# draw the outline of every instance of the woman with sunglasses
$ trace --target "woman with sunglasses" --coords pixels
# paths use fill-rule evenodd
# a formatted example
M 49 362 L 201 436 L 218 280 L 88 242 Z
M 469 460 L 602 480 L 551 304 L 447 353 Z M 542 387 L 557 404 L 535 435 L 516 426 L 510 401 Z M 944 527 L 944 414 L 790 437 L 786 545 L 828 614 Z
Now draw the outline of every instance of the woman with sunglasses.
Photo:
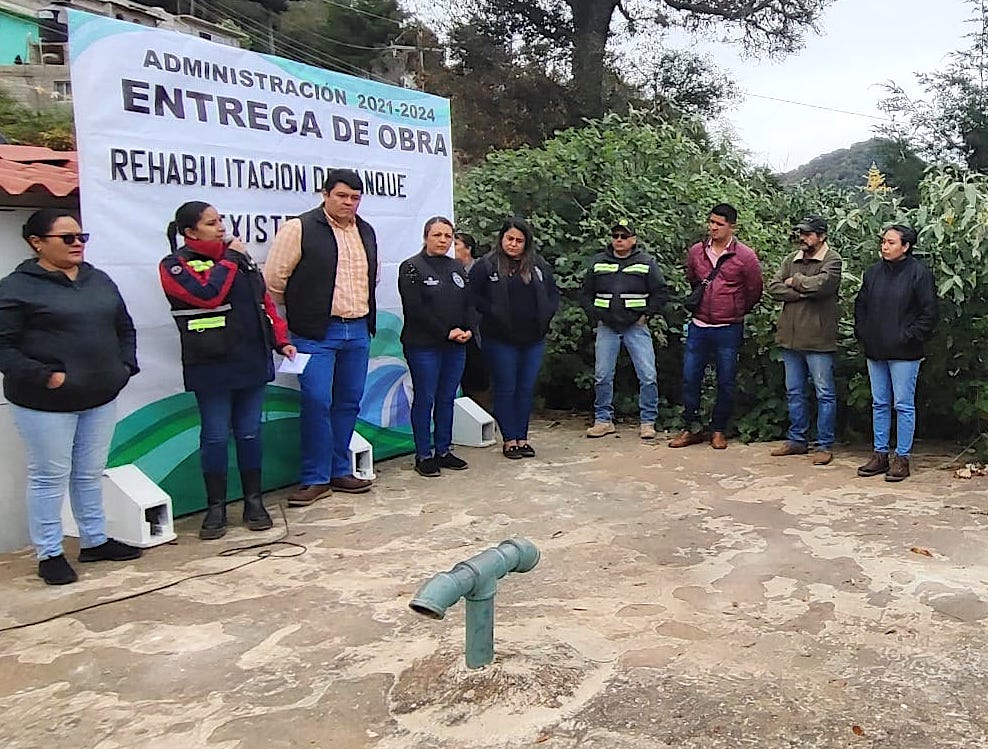
M 238 238 L 226 235 L 223 219 L 212 205 L 193 200 L 180 206 L 166 231 L 172 252 L 159 263 L 160 280 L 179 330 L 185 389 L 195 394 L 200 414 L 200 458 L 207 498 L 207 511 L 199 532 L 200 540 L 220 539 L 226 532 L 226 514 L 228 459 L 227 445 L 232 424 L 244 500 L 243 522 L 250 531 L 269 530 L 273 523 L 263 503 L 261 471 L 262 453 L 260 437 L 262 410 L 266 384 L 275 378 L 272 350 L 294 359 L 296 349 L 289 341 L 287 327 L 266 290 L 262 275 Z
M 545 348 L 545 338 L 551 320 L 559 307 L 559 294 L 549 265 L 536 251 L 532 230 L 525 220 L 512 216 L 502 225 L 493 250 L 474 264 L 469 275 L 471 295 L 480 317 L 481 345 L 491 377 L 495 418 L 502 432 L 504 457 L 512 460 L 535 457 L 535 451 L 528 439 L 528 427 L 534 400 L 534 391 Z
M 79 528 L 80 562 L 131 560 L 141 556 L 141 550 L 106 537 L 102 490 L 102 477 L 116 421 L 115 398 L 137 371 L 135 329 L 119 291 L 109 276 L 84 261 L 85 242 L 89 239 L 70 212 L 58 209 L 41 209 L 29 217 L 21 232 L 34 254 L 0 282 L 0 370 L 4 375 L 3 388 L 27 457 L 27 505 L 30 535 L 39 561 L 38 574 L 48 585 L 75 583 L 77 575 L 65 557 L 62 545 L 61 509 L 65 494 L 69 494 L 72 512 Z

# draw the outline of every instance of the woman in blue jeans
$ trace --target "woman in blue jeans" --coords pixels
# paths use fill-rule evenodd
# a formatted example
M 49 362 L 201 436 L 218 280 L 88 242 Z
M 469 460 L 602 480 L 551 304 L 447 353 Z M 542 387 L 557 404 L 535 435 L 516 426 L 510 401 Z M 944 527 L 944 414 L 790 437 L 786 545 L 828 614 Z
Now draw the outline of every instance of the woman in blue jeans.
M 917 232 L 907 225 L 893 225 L 882 235 L 881 260 L 866 271 L 855 304 L 855 335 L 861 342 L 867 362 L 873 401 L 874 453 L 870 460 L 856 471 L 859 476 L 868 477 L 885 473 L 885 481 L 900 482 L 910 475 L 909 461 L 915 429 L 915 390 L 925 342 L 932 338 L 938 317 L 938 304 L 934 279 L 930 269 L 911 254 L 917 243 Z M 890 460 L 891 409 L 896 411 L 896 448 Z
M 71 213 L 57 209 L 44 209 L 31 214 L 21 232 L 34 254 L 0 282 L 0 370 L 4 375 L 3 388 L 27 456 L 27 503 L 30 535 L 39 560 L 38 575 L 49 585 L 74 583 L 78 576 L 66 559 L 62 547 L 61 508 L 67 491 L 79 532 L 79 562 L 131 560 L 141 556 L 141 550 L 106 537 L 102 492 L 102 476 L 116 422 L 115 398 L 137 371 L 135 330 L 123 300 L 111 278 L 83 260 L 88 236 Z
M 535 385 L 542 361 L 549 324 L 559 305 L 559 295 L 549 264 L 536 253 L 532 230 L 524 220 L 513 216 L 502 225 L 493 250 L 475 263 L 470 272 L 470 288 L 475 307 L 480 315 L 482 350 L 487 361 L 493 389 L 494 413 L 502 434 L 504 456 L 509 459 L 535 457 L 535 451 L 528 439 L 529 420 L 533 406 Z
M 239 238 L 226 236 L 224 224 L 216 209 L 207 203 L 192 200 L 179 207 L 166 232 L 173 252 L 159 263 L 160 280 L 179 331 L 185 388 L 195 394 L 201 418 L 200 455 L 208 507 L 198 536 L 205 541 L 225 536 L 228 462 L 227 445 L 232 425 L 244 498 L 243 521 L 248 529 L 256 531 L 272 528 L 272 521 L 263 504 L 261 471 L 262 453 L 260 434 L 265 385 L 274 379 L 273 349 L 292 359 L 297 351 L 288 341 L 287 327 L 278 314 L 259 271 Z
M 466 362 L 466 345 L 472 338 L 472 313 L 465 270 L 457 260 L 447 254 L 453 241 L 454 227 L 447 218 L 433 217 L 425 223 L 422 250 L 401 264 L 398 271 L 398 287 L 402 303 L 404 322 L 401 338 L 413 385 L 411 419 L 416 452 L 415 469 L 423 477 L 439 477 L 442 469 L 465 470 L 468 463 L 451 453 L 454 399 Z

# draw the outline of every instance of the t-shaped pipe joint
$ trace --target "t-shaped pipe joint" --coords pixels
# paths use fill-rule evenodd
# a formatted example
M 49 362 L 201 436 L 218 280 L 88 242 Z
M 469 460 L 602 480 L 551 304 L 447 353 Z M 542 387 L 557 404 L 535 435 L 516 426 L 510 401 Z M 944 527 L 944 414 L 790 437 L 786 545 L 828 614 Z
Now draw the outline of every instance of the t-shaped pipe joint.
M 412 610 L 425 616 L 440 620 L 444 618 L 447 610 L 462 598 L 466 599 L 466 658 L 468 667 L 477 668 L 493 661 L 493 600 L 497 587 L 497 580 L 511 572 L 526 572 L 536 567 L 541 553 L 531 541 L 521 538 L 507 540 L 498 545 L 457 564 L 450 571 L 438 573 L 420 587 L 409 605 Z

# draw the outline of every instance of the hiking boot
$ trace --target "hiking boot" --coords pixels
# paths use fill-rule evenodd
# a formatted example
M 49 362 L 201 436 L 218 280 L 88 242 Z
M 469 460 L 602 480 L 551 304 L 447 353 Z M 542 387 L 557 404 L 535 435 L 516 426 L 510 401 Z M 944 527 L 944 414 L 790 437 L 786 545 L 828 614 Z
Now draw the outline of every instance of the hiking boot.
M 814 455 L 811 461 L 812 465 L 819 466 L 827 465 L 833 460 L 833 452 L 827 449 L 819 449 Z
M 595 421 L 593 425 L 585 431 L 588 438 L 599 438 L 616 432 L 614 424 L 610 422 Z
M 82 563 L 101 561 L 127 561 L 139 558 L 142 554 L 142 549 L 108 538 L 102 545 L 81 549 L 78 560 Z
M 42 578 L 47 585 L 60 585 L 69 584 L 77 581 L 78 577 L 76 573 L 67 561 L 63 553 L 62 554 L 39 561 L 38 568 L 38 576 Z
M 710 444 L 713 449 L 721 450 L 726 449 L 728 445 L 728 441 L 725 434 L 719 431 L 715 431 L 712 435 Z
M 227 531 L 227 515 L 226 511 L 227 489 L 227 474 L 219 472 L 209 472 L 203 474 L 207 497 L 207 512 L 203 519 L 198 535 L 201 540 L 215 540 L 224 536 Z
M 303 484 L 287 498 L 287 503 L 289 507 L 303 507 L 308 506 L 320 499 L 332 495 L 332 487 L 328 484 L 306 485 Z
M 672 448 L 679 448 L 699 444 L 705 441 L 703 433 L 685 430 L 669 441 L 668 446 Z
M 891 464 L 888 470 L 885 474 L 885 481 L 890 482 L 899 482 L 910 476 L 909 457 L 894 455 L 891 460 Z
M 355 494 L 368 492 L 371 488 L 372 484 L 371 480 L 357 478 L 351 474 L 331 479 L 330 485 L 333 490 L 345 493 L 351 493 Z
M 889 471 L 889 458 L 888 453 L 875 451 L 868 462 L 857 469 L 857 475 L 863 477 L 872 477 Z
M 420 476 L 427 477 L 439 477 L 441 473 L 438 459 L 434 457 L 416 458 L 415 463 L 415 470 Z
M 468 468 L 468 463 L 464 460 L 456 456 L 451 451 L 438 457 L 438 465 L 440 469 L 459 470 L 464 470 Z
M 643 440 L 653 440 L 656 436 L 656 431 L 653 423 L 642 423 L 640 426 L 640 438 Z
M 773 457 L 777 457 L 799 455 L 804 455 L 808 453 L 808 447 L 804 444 L 792 441 L 786 441 L 784 444 L 772 450 L 770 454 Z

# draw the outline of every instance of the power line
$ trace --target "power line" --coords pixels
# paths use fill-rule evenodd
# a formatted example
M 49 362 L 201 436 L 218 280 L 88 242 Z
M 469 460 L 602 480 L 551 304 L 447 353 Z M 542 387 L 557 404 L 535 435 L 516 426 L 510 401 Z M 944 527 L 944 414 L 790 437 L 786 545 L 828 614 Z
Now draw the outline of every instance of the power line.
M 342 8 L 349 11 L 370 17 L 390 22 L 400 27 L 400 22 L 394 19 L 377 14 L 333 0 L 321 0 L 326 4 Z
M 746 91 L 745 95 L 757 98 L 806 107 L 870 119 L 892 122 L 892 118 L 875 115 L 862 113 L 798 101 L 758 94 Z

